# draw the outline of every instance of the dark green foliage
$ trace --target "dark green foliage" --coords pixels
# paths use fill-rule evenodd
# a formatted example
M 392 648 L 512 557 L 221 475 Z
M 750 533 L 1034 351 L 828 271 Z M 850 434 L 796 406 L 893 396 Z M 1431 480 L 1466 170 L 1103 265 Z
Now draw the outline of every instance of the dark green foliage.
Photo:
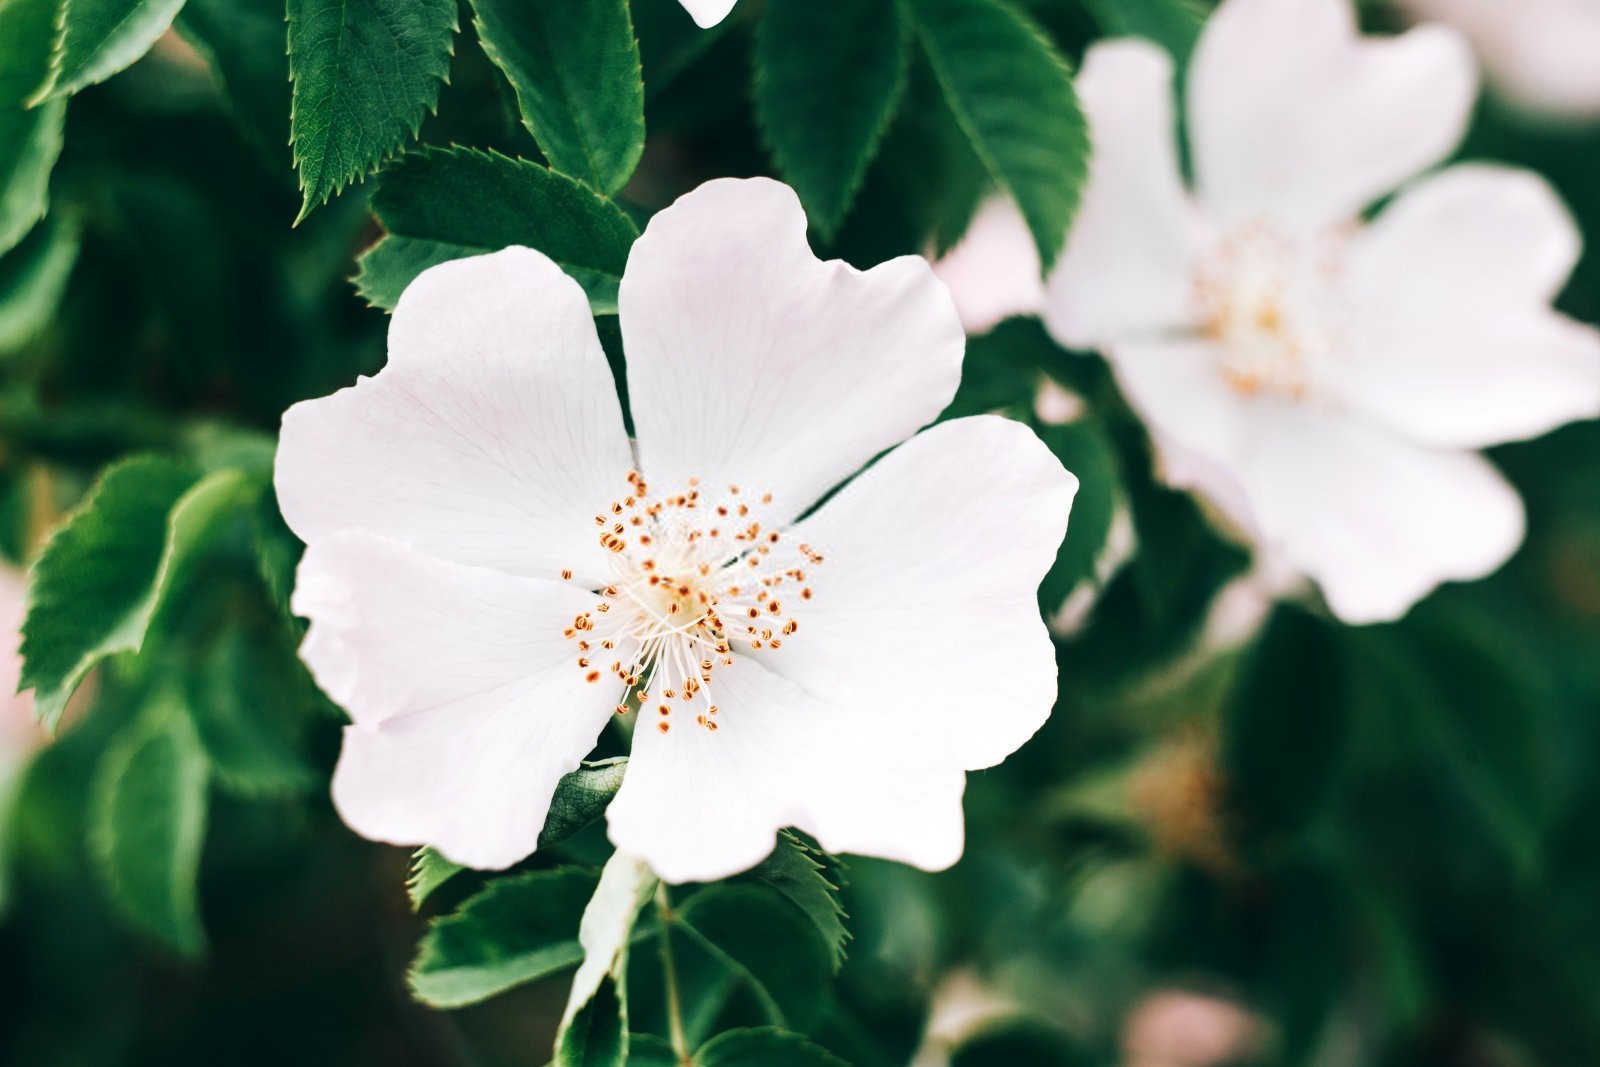
M 633 1032 L 630 1036 L 627 1067 L 679 1067 L 679 1062 L 670 1045 L 666 1040 L 651 1034 Z
M 779 834 L 777 846 L 768 858 L 748 873 L 750 877 L 768 885 L 793 903 L 811 922 L 829 950 L 833 968 L 836 972 L 844 962 L 847 942 L 850 936 L 843 907 L 839 899 L 839 887 L 829 878 L 835 878 L 838 861 L 803 841 L 791 831 Z
M 535 4 L 506 0 L 472 0 L 479 38 L 486 52 L 502 70 L 514 88 L 524 123 L 553 167 L 605 194 L 614 194 L 630 177 L 645 146 L 644 94 L 639 55 L 626 0 L 550 0 Z
M 291 140 L 303 198 L 300 219 L 351 182 L 362 179 L 415 135 L 426 112 L 433 108 L 448 68 L 457 21 L 455 0 L 288 0 L 288 55 L 293 84 Z
M 1089 144 L 1086 124 L 1078 105 L 1067 64 L 1036 25 L 1002 0 L 909 0 L 921 42 L 950 109 L 995 181 L 1015 199 L 1033 236 L 1046 270 L 1062 247 L 1086 179 Z
M 90 824 L 91 848 L 116 904 L 142 929 L 179 952 L 190 955 L 200 952 L 205 941 L 197 910 L 195 883 L 206 820 L 208 761 L 178 697 L 164 696 L 157 698 L 112 740 L 91 781 Z
M 1291 833 L 1304 827 L 1326 804 L 1347 738 L 1350 694 L 1345 689 L 1350 667 L 1342 662 L 1339 641 L 1330 625 L 1297 609 L 1280 608 L 1248 656 L 1224 713 L 1222 762 L 1241 811 L 1241 831 L 1256 839 Z M 1272 796 L 1270 806 L 1251 799 Z
M 248 797 L 305 791 L 319 784 L 319 776 L 303 755 L 305 725 L 310 716 L 314 689 L 273 618 L 248 627 L 220 625 L 215 640 L 199 652 L 191 671 L 187 703 L 195 730 L 220 786 Z
M 176 23 L 177 29 L 211 60 L 237 120 L 273 167 L 282 170 L 292 165 L 289 151 L 291 91 L 283 4 L 274 0 L 186 0 Z
M 436 1007 L 456 1007 L 482 1000 L 520 984 L 577 964 L 584 957 L 577 940 L 579 921 L 598 880 L 592 873 L 576 868 L 560 868 L 498 879 L 467 901 L 455 913 L 435 920 L 422 940 L 408 976 L 415 996 Z
M 46 211 L 48 178 L 62 147 L 65 101 L 57 99 L 32 108 L 28 103 L 37 88 L 49 75 L 54 40 L 57 0 L 11 0 L 0 8 L 0 79 L 0 254 L 14 247 Z
M 357 288 L 370 303 L 391 310 L 405 286 L 422 270 L 442 262 L 520 244 L 545 253 L 584 286 L 598 312 L 615 311 L 616 287 L 637 229 L 617 206 L 570 178 L 530 162 L 478 151 L 434 149 L 408 156 L 384 174 L 372 207 L 389 234 L 361 257 Z
M 831 236 L 841 224 L 904 92 L 909 54 L 908 33 L 897 0 L 849 0 L 823 6 L 803 0 L 774 0 L 767 4 L 756 36 L 754 96 L 757 113 L 783 178 L 796 189 L 814 224 L 825 238 Z
M 848 1067 L 845 1062 L 797 1034 L 773 1028 L 752 1028 L 729 1031 L 719 1035 L 694 1053 L 694 1067 Z
M 428 898 L 441 886 L 466 868 L 446 858 L 432 847 L 423 846 L 413 854 L 410 871 L 406 884 L 407 892 L 414 909 L 420 910 Z
M 583 765 L 560 780 L 552 797 L 550 810 L 538 841 L 539 848 L 546 848 L 565 840 L 599 818 L 621 785 L 628 760 L 619 757 Z
M 981 1031 L 961 1046 L 951 1057 L 951 1067 L 1009 1067 L 1023 1063 L 1039 1067 L 1086 1067 L 1099 1061 L 1074 1045 L 1065 1033 L 1039 1022 L 1015 1021 Z
M 79 245 L 77 227 L 58 215 L 36 225 L 16 247 L 0 256 L 0 356 L 16 352 L 42 332 L 55 314 L 77 255 Z
M 252 490 L 238 471 L 224 470 L 203 478 L 187 466 L 152 457 L 129 460 L 109 471 L 83 506 L 53 538 L 32 571 L 22 652 L 24 658 L 23 687 L 33 687 L 39 720 L 53 727 L 84 674 L 105 656 L 125 650 L 137 651 L 170 581 L 229 509 L 239 507 Z
M 1206 16 L 1206 10 L 1198 0 L 1084 0 L 1086 5 L 1109 37 L 1136 36 L 1148 38 L 1162 45 L 1181 63 L 1187 59 L 1197 41 Z
M 57 28 L 48 75 L 33 95 L 33 104 L 54 97 L 69 95 L 121 71 L 141 57 L 169 27 L 185 0 L 75 0 L 58 5 Z
M 815 1024 L 820 1012 L 822 994 L 831 970 L 833 947 L 825 941 L 806 913 L 801 912 L 788 898 L 769 889 L 745 885 L 726 885 L 704 890 L 687 900 L 679 910 L 679 921 L 690 936 L 747 985 L 767 1022 L 802 1030 Z
M 630 1062 L 626 1012 L 617 981 L 608 975 L 603 977 L 595 994 L 577 1013 L 558 1044 L 554 1062 L 557 1067 L 622 1067 Z

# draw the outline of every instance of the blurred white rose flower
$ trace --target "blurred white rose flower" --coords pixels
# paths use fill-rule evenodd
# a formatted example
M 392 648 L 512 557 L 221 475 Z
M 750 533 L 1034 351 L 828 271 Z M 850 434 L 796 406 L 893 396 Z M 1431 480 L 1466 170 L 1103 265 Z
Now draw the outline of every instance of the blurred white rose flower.
M 301 653 L 324 689 L 352 715 L 332 788 L 340 813 L 358 833 L 399 844 L 426 843 L 472 867 L 503 868 L 533 851 L 557 779 L 577 765 L 615 712 L 640 704 L 627 776 L 608 813 L 610 838 L 670 881 L 711 880 L 753 865 L 772 849 L 777 828 L 797 825 L 829 848 L 942 868 L 961 855 L 964 771 L 998 764 L 1042 725 L 1056 697 L 1055 658 L 1034 595 L 1061 542 L 1076 481 L 1024 425 L 997 417 L 959 418 L 911 437 L 946 406 L 958 384 L 965 340 L 948 294 L 920 257 L 903 257 L 865 272 L 812 255 L 802 206 L 787 185 L 760 179 L 711 181 L 656 215 L 633 248 L 619 292 L 620 320 L 637 444 L 631 444 L 583 290 L 541 254 L 520 247 L 434 267 L 411 284 L 393 312 L 386 369 L 333 396 L 296 405 L 285 416 L 275 478 L 284 517 L 307 544 L 293 605 L 312 622 Z M 806 510 L 877 454 L 908 439 L 811 512 Z
M 36 721 L 31 691 L 19 694 L 17 689 L 23 665 L 20 653 L 20 634 L 26 611 L 26 580 L 23 572 L 8 565 L 0 565 L 0 633 L 8 634 L 6 647 L 0 655 L 0 793 L 5 792 L 6 784 L 27 759 L 47 738 L 43 729 Z
M 1553 117 L 1590 120 L 1600 118 L 1600 19 L 1600 5 L 1593 0 L 1399 0 L 1400 5 L 1420 19 L 1436 20 L 1458 28 L 1470 39 L 1494 84 L 1511 101 L 1528 110 Z
M 0 729 L 0 912 L 8 906 L 9 890 L 8 863 L 10 846 L 7 839 L 12 819 L 12 807 L 20 790 L 23 769 L 32 755 L 46 740 L 45 731 L 35 718 L 32 692 L 17 694 L 23 663 L 20 653 L 20 634 L 26 611 L 25 574 L 9 565 L 0 564 L 0 629 L 9 635 L 8 644 L 0 658 Z
M 1202 1067 L 1260 1059 L 1267 1044 L 1267 1027 L 1261 1018 L 1228 1000 L 1182 990 L 1153 992 L 1136 1005 L 1124 1021 L 1121 1037 L 1124 1067 Z
M 935 262 L 935 272 L 949 288 L 966 332 L 975 335 L 985 333 L 1012 316 L 1037 314 L 1043 304 L 1044 288 L 1038 251 L 1016 204 L 1002 194 L 993 194 L 980 205 L 959 244 Z
M 1479 578 L 1501 566 L 1522 540 L 1525 520 L 1517 493 L 1476 449 L 1543 433 L 1565 422 L 1600 414 L 1600 336 L 1549 307 L 1578 259 L 1582 238 L 1554 192 L 1533 173 L 1480 165 L 1459 165 L 1409 185 L 1369 224 L 1361 210 L 1449 154 L 1464 131 L 1477 89 L 1470 52 L 1458 33 L 1426 26 L 1392 38 L 1359 37 L 1349 0 L 1224 0 L 1205 28 L 1189 69 L 1186 101 L 1195 186 L 1187 188 L 1178 167 L 1171 60 L 1145 41 L 1119 40 L 1091 48 L 1077 83 L 1096 147 L 1083 206 L 1047 287 L 1042 316 L 1063 346 L 1100 348 L 1156 441 L 1163 480 L 1199 492 L 1221 523 L 1283 568 L 1315 580 L 1335 614 L 1356 623 L 1394 619 L 1443 581 Z

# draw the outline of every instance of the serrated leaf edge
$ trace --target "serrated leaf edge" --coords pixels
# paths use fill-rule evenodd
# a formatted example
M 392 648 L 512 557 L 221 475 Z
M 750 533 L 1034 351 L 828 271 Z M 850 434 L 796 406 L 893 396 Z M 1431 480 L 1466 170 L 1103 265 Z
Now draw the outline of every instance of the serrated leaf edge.
M 181 723 L 180 729 L 188 731 L 202 764 L 201 781 L 202 801 L 198 831 L 203 846 L 206 817 L 204 793 L 213 770 L 184 707 L 156 705 L 146 709 L 116 735 L 100 758 L 90 782 L 90 800 L 93 816 L 88 835 L 91 855 L 106 888 L 121 910 L 138 921 L 124 895 L 125 890 L 114 860 L 115 843 L 111 835 L 112 817 L 116 801 L 116 783 L 139 748 L 156 735 L 172 728 L 172 723 Z M 182 878 L 182 871 L 176 871 L 172 889 L 175 899 L 183 909 L 193 914 L 198 941 L 172 945 L 187 957 L 204 954 L 206 942 L 198 910 L 198 888 L 193 878 Z M 110 776 L 114 760 L 121 761 L 121 769 L 115 777 Z
M 998 186 L 1003 189 L 1026 215 L 1022 203 L 978 134 L 964 108 L 958 104 L 945 71 L 922 20 L 913 16 L 915 30 L 949 110 L 967 138 L 968 142 Z M 1040 45 L 1076 92 L 1072 66 L 1060 53 L 1048 36 L 1031 17 L 1007 0 L 981 0 L 1011 19 Z M 1064 161 L 1064 169 L 1071 169 L 1065 180 L 1074 188 L 1074 215 L 1081 202 L 1088 175 L 1089 152 L 1077 161 Z M 1041 268 L 1047 273 L 1065 245 L 1066 231 L 1051 237 L 1049 246 L 1034 232 L 1030 221 L 1029 228 L 1041 257 Z M 1080 105 L 1078 117 L 1085 145 L 1092 151 L 1091 135 Z M 900 0 L 914 5 L 917 0 Z
M 290 98 L 289 135 L 288 143 L 294 163 L 297 185 L 302 195 L 302 205 L 292 225 L 297 227 L 314 210 L 353 185 L 360 184 L 406 152 L 410 141 L 418 139 L 422 123 L 431 115 L 437 114 L 438 101 L 444 87 L 450 84 L 450 67 L 455 57 L 455 42 L 460 30 L 459 7 L 453 10 L 450 30 L 443 55 L 445 70 L 437 80 L 431 99 L 422 102 L 414 117 L 406 122 L 405 132 L 398 142 L 356 173 L 338 178 L 316 198 L 307 186 L 303 161 L 296 150 L 295 119 L 299 103 L 298 97 L 299 81 L 296 71 L 293 44 L 293 18 L 285 7 L 285 54 L 289 61 Z
M 551 155 L 531 123 L 521 101 L 521 93 L 506 67 L 506 61 L 490 38 L 483 33 L 483 19 L 476 0 L 469 0 L 473 16 L 473 26 L 480 48 L 510 85 L 517 102 L 520 122 L 547 157 Z M 571 178 L 608 199 L 623 187 L 632 176 L 642 158 L 647 130 L 647 125 L 637 146 L 631 153 L 632 161 L 627 174 L 611 189 L 555 168 L 553 159 L 548 170 Z M 643 78 L 642 59 L 631 10 L 631 2 L 623 0 L 622 6 L 634 60 L 631 78 L 638 84 L 641 104 L 641 120 L 644 116 L 642 108 L 646 96 Z M 583 154 L 591 172 L 596 172 L 585 141 L 583 148 Z
M 887 102 L 868 136 L 863 152 L 845 182 L 837 217 L 827 218 L 813 212 L 810 205 L 805 205 L 812 224 L 824 240 L 831 240 L 848 217 L 873 162 L 904 101 L 909 79 L 914 28 L 901 0 L 888 0 L 894 7 L 900 44 L 895 82 L 888 95 Z M 755 35 L 757 39 L 755 47 L 751 49 L 753 110 L 762 141 L 772 156 L 781 174 L 791 172 L 793 162 L 773 139 L 769 119 L 761 102 L 764 97 L 762 90 L 768 76 L 760 64 L 761 44 L 767 33 L 767 12 L 763 10 Z
M 124 652 L 139 653 L 155 613 L 159 607 L 177 554 L 174 532 L 180 514 L 202 487 L 226 480 L 245 485 L 249 484 L 249 476 L 238 469 L 226 468 L 206 474 L 199 473 L 173 504 L 167 515 L 162 552 L 148 590 L 124 621 L 143 615 L 137 638 L 130 646 L 108 652 L 93 649 L 83 655 L 66 675 L 59 697 L 39 694 L 35 683 L 29 683 L 26 656 L 18 693 L 33 687 L 38 719 L 52 733 L 67 702 L 91 667 L 109 655 Z M 159 460 L 181 468 L 186 463 L 148 454 L 126 457 L 107 467 L 88 494 L 55 528 L 33 563 L 35 568 L 45 561 L 56 542 L 75 520 L 95 505 L 106 482 L 113 472 L 135 464 Z M 35 606 L 34 589 L 30 567 L 25 619 Z M 25 648 L 27 627 L 25 621 L 23 630 Z

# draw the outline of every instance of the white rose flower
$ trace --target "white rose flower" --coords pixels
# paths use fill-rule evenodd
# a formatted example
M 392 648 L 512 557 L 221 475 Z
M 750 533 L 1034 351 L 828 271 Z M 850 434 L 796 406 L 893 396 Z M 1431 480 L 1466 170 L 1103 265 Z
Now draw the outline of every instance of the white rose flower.
M 1368 225 L 1362 209 L 1447 155 L 1464 131 L 1477 87 L 1470 53 L 1455 31 L 1426 26 L 1392 38 L 1360 38 L 1348 0 L 1224 0 L 1204 29 L 1189 70 L 1187 100 L 1194 187 L 1186 188 L 1177 159 L 1171 59 L 1152 44 L 1126 39 L 1092 47 L 1077 82 L 1096 149 L 1081 211 L 1046 288 L 1042 316 L 1059 343 L 1103 350 L 1125 395 L 1150 428 L 1166 482 L 1198 491 L 1222 521 L 1280 567 L 1316 580 L 1333 612 L 1353 623 L 1394 619 L 1443 581 L 1479 578 L 1498 568 L 1521 542 L 1525 522 L 1518 495 L 1475 449 L 1537 435 L 1567 421 L 1600 415 L 1600 337 L 1549 307 L 1580 255 L 1580 235 L 1553 191 L 1534 174 L 1491 166 L 1459 165 L 1410 185 Z
M 632 250 L 618 296 L 636 445 L 629 438 L 583 290 L 540 253 L 520 248 L 444 264 L 417 277 L 394 308 L 386 369 L 332 396 L 295 405 L 285 416 L 275 478 L 283 514 L 308 547 L 297 577 L 294 610 L 312 620 L 301 654 L 323 688 L 351 714 L 332 790 L 341 816 L 362 835 L 398 844 L 432 844 L 458 863 L 503 868 L 533 851 L 558 777 L 576 767 L 612 715 L 640 704 L 626 780 L 607 813 L 611 840 L 673 882 L 722 878 L 762 860 L 781 826 L 804 828 L 830 850 L 878 855 L 937 870 L 961 855 L 964 771 L 995 765 L 1038 730 L 1056 698 L 1055 658 L 1034 595 L 1061 542 L 1076 481 L 1025 426 L 995 416 L 952 420 L 910 438 L 830 497 L 829 490 L 935 417 L 955 394 L 965 339 L 948 294 L 920 257 L 903 257 L 865 272 L 811 254 L 802 207 L 787 185 L 759 179 L 711 181 L 656 215 Z
M 1420 18 L 1437 20 L 1458 28 L 1470 39 L 1494 83 L 1511 101 L 1529 110 L 1554 117 L 1591 120 L 1600 118 L 1600 66 L 1594 59 L 1600 52 L 1600 4 L 1592 0 L 1400 0 L 1400 5 Z

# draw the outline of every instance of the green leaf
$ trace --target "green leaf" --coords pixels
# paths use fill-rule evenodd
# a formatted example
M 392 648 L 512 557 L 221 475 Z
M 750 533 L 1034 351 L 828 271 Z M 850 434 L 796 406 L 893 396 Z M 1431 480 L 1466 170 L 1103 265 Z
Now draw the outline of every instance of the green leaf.
M 679 1060 L 668 1041 L 654 1034 L 636 1032 L 630 1035 L 627 1060 L 627 1067 L 681 1067 Z
M 36 714 L 51 730 L 82 677 L 106 655 L 140 649 L 149 625 L 173 576 L 204 541 L 214 522 L 252 499 L 259 488 L 239 471 L 225 470 L 200 478 L 193 468 L 160 457 L 132 457 L 108 469 L 84 502 L 54 534 L 29 574 L 28 610 L 23 629 L 21 689 L 34 688 Z
M 49 72 L 29 103 L 36 104 L 52 98 L 68 96 L 122 71 L 142 57 L 168 29 L 185 0 L 62 0 L 57 22 L 57 33 L 51 58 Z
M 1141 36 L 1154 41 L 1166 48 L 1180 64 L 1186 61 L 1198 39 L 1206 18 L 1206 9 L 1194 0 L 1085 0 L 1085 4 L 1108 36 Z
M 1115 448 L 1104 426 L 1095 417 L 1087 415 L 1064 425 L 1044 425 L 1037 428 L 1040 438 L 1068 471 L 1077 477 L 1079 485 L 1072 504 L 1067 534 L 1054 563 L 1042 582 L 1039 593 L 1042 608 L 1052 614 L 1078 590 L 1103 588 L 1127 559 L 1131 548 L 1131 524 L 1121 487 L 1122 480 Z M 1119 523 L 1123 524 L 1120 543 L 1114 535 Z
M 727 19 L 708 29 L 699 28 L 682 5 L 673 1 L 637 0 L 629 6 L 640 53 L 647 100 L 653 100 L 707 52 L 733 25 L 735 20 Z
M 214 769 L 219 784 L 240 795 L 255 796 L 303 791 L 315 785 L 319 777 L 300 752 L 298 727 L 307 720 L 312 686 L 280 632 L 253 632 L 235 624 L 217 635 L 188 677 L 190 711 L 201 742 Z
M 292 162 L 289 151 L 291 95 L 288 58 L 285 51 L 285 12 L 283 0 L 187 0 L 175 24 L 182 36 L 207 56 L 245 133 L 273 164 L 288 169 Z
M 601 976 L 595 989 L 568 1021 L 564 1021 L 553 1063 L 554 1067 L 625 1067 L 629 1058 L 626 1004 L 618 978 L 607 972 Z
M 869 172 L 861 196 L 860 217 L 864 222 L 870 217 L 876 227 L 890 226 L 891 242 L 851 261 L 864 263 L 881 261 L 886 256 L 931 246 L 941 256 L 960 240 L 983 197 L 992 191 L 993 183 L 984 162 L 978 157 L 950 109 L 926 58 L 917 52 L 912 56 L 905 98 Z M 916 181 L 906 182 L 906 174 L 916 174 Z M 864 228 L 851 227 L 852 236 Z
M 578 940 L 579 922 L 598 881 L 591 872 L 569 867 L 498 878 L 468 900 L 454 914 L 434 920 L 420 941 L 418 954 L 407 976 L 416 998 L 435 1007 L 453 1008 L 475 1003 L 506 990 L 579 963 L 584 954 Z
M 91 782 L 90 836 L 92 853 L 118 907 L 143 930 L 185 955 L 198 955 L 205 948 L 196 899 L 196 881 L 206 821 L 208 763 L 195 732 L 176 695 L 160 696 L 109 744 Z
M 627 757 L 614 758 L 585 764 L 560 779 L 554 792 L 546 822 L 538 838 L 537 847 L 543 849 L 566 839 L 598 819 L 621 786 L 627 763 Z
M 19 244 L 0 258 L 0 356 L 17 351 L 39 334 L 54 316 L 76 260 L 80 242 L 76 226 L 55 217 L 41 223 Z
M 616 313 L 616 291 L 637 229 L 621 208 L 573 179 L 536 164 L 490 152 L 455 148 L 425 150 L 407 156 L 384 173 L 372 206 L 389 235 L 361 257 L 357 289 L 372 304 L 391 311 L 406 285 L 426 268 L 451 259 L 491 252 L 515 243 L 541 251 L 584 286 L 596 315 Z
M 628 947 L 638 915 L 656 889 L 657 879 L 647 864 L 618 851 L 607 862 L 593 896 L 583 913 L 579 935 L 585 958 L 574 978 L 567 1005 L 556 1034 L 554 1064 L 558 1067 L 624 1067 L 628 1057 L 627 1011 L 625 994 Z
M 467 868 L 446 858 L 430 846 L 423 846 L 413 854 L 410 871 L 406 883 L 407 892 L 414 910 L 419 910 L 432 893 L 456 875 Z
M 1363 847 L 1383 854 L 1395 877 L 1438 879 L 1441 884 L 1480 879 L 1486 866 L 1521 880 L 1534 879 L 1541 869 L 1562 761 L 1557 698 L 1524 629 L 1457 590 L 1446 589 L 1418 606 L 1398 625 L 1337 631 L 1347 658 L 1350 716 L 1357 731 L 1348 747 L 1357 788 L 1349 788 L 1340 814 L 1359 812 Z M 1383 818 L 1387 804 L 1409 813 L 1404 824 Z M 1426 844 L 1407 842 L 1421 827 L 1429 827 Z
M 844 1061 L 798 1034 L 773 1027 L 763 1027 L 726 1031 L 711 1040 L 694 1053 L 693 1067 L 849 1067 Z
M 973 1036 L 950 1056 L 950 1067 L 1008 1067 L 1026 1063 L 1031 1067 L 1087 1067 L 1100 1061 L 1072 1042 L 1066 1033 L 1040 1022 L 1014 1018 L 985 1028 Z
M 850 936 L 844 922 L 846 914 L 839 898 L 839 888 L 828 879 L 827 872 L 833 860 L 827 853 L 815 849 L 788 831 L 780 832 L 775 850 L 766 860 L 748 872 L 748 876 L 767 884 L 793 903 L 812 924 L 828 949 L 832 968 L 836 972 L 845 960 L 845 945 Z
M 66 101 L 56 100 L 29 109 L 26 100 L 49 74 L 58 0 L 0 0 L 0 89 L 0 254 L 12 249 L 46 213 L 48 179 L 62 148 Z
M 11 755 L 0 757 L 0 919 L 4 918 L 10 900 L 11 872 L 13 862 L 15 831 L 13 825 L 23 788 L 26 769 L 22 759 Z
M 908 28 L 900 16 L 898 0 L 849 0 L 821 5 L 811 0 L 768 0 L 756 35 L 754 98 L 758 117 L 783 177 L 795 188 L 813 222 L 825 237 L 831 236 L 844 219 L 905 89 L 908 65 Z
M 644 95 L 639 53 L 626 0 L 473 0 L 479 39 L 487 55 L 502 69 L 514 88 L 524 124 L 554 168 L 580 180 L 603 193 L 613 194 L 627 182 L 642 155 L 645 136 Z
M 1328 804 L 1343 761 L 1349 734 L 1349 669 L 1342 661 L 1338 636 L 1328 623 L 1292 606 L 1277 607 L 1245 662 L 1234 691 L 1224 711 L 1221 757 L 1232 800 L 1244 811 L 1237 823 L 1245 846 L 1300 830 Z
M 291 142 L 304 201 L 297 222 L 347 184 L 367 175 L 417 133 L 425 113 L 433 108 L 449 69 L 457 23 L 456 0 L 287 0 L 289 66 L 292 80 Z
M 769 1023 L 806 1030 L 818 1019 L 831 970 L 832 951 L 810 918 L 785 897 L 768 887 L 746 884 L 721 884 L 700 891 L 684 903 L 675 916 L 681 928 L 743 979 Z
M 920 38 L 950 109 L 995 181 L 1011 194 L 1028 225 L 1047 271 L 1062 247 L 1087 177 L 1089 139 L 1067 64 L 1036 25 L 1002 0 L 909 0 Z

